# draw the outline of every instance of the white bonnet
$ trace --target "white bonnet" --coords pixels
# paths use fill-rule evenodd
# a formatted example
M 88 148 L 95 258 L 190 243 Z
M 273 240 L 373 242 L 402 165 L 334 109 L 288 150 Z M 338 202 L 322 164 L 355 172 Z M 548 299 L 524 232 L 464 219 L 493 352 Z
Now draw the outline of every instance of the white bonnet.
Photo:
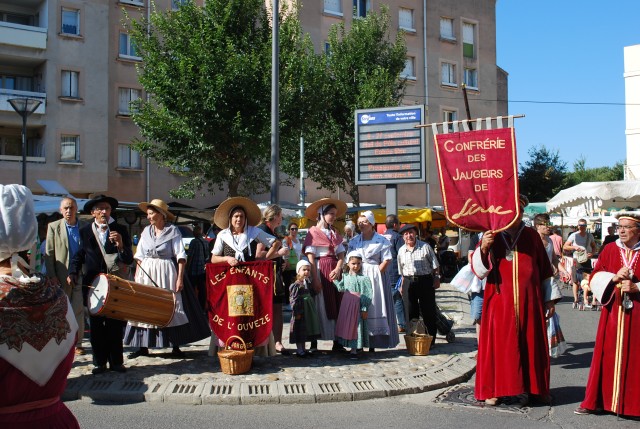
M 350 230 L 355 232 L 355 226 L 353 222 L 351 220 L 347 220 L 345 224 L 345 229 L 350 229 Z
M 296 266 L 296 273 L 298 273 L 301 267 L 306 266 L 311 266 L 311 265 L 307 260 L 303 259 L 302 259 L 300 260 L 299 260 Z
M 35 214 L 32 192 L 27 187 L 20 185 L 13 184 L 11 185 L 0 185 L 0 261 L 4 260 L 19 252 L 30 249 L 36 244 L 37 230 L 37 222 Z
M 366 218 L 371 225 L 375 225 L 375 219 L 374 215 L 372 211 L 368 210 L 361 213 L 360 212 L 360 216 L 362 216 Z
M 347 262 L 353 257 L 358 258 L 362 260 L 364 258 L 359 250 L 353 250 L 347 254 L 347 259 L 346 257 Z

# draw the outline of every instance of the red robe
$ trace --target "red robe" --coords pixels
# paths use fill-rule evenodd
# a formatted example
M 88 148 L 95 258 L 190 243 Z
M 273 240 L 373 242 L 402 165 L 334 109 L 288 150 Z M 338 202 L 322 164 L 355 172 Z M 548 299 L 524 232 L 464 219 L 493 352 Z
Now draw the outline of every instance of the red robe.
M 513 261 L 505 260 L 506 248 L 504 240 L 497 233 L 491 250 L 495 258 L 489 269 L 483 266 L 478 252 L 474 255 L 473 270 L 481 279 L 488 274 L 484 297 L 477 360 L 475 396 L 478 400 L 529 393 L 539 395 L 549 395 L 550 365 L 544 304 L 548 299 L 550 284 L 549 280 L 553 271 L 539 235 L 533 228 L 524 227 L 516 244 Z
M 620 289 L 610 281 L 614 274 L 623 266 L 621 248 L 618 242 L 605 246 L 599 256 L 590 283 L 595 296 L 602 302 L 603 306 L 598 327 L 592 361 L 584 400 L 580 407 L 592 410 L 601 409 L 629 416 L 640 416 L 640 373 L 638 369 L 640 362 L 640 293 L 628 294 L 633 303 L 633 308 L 625 311 L 621 308 L 622 298 Z M 634 272 L 633 281 L 637 283 L 640 277 L 640 255 L 631 266 Z M 633 256 L 630 251 L 627 260 L 631 260 Z M 640 253 L 639 249 L 632 253 Z

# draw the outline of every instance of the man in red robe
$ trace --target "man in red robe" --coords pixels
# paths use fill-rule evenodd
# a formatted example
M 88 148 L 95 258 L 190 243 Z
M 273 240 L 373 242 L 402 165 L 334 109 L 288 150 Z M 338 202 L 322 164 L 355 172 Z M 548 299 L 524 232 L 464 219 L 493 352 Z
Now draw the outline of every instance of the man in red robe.
M 554 301 L 561 296 L 560 291 L 550 283 L 553 272 L 548 256 L 536 231 L 523 223 L 520 216 L 507 230 L 500 232 L 488 231 L 483 234 L 481 244 L 472 256 L 472 269 L 479 278 L 487 278 L 482 314 L 482 328 L 480 332 L 477 361 L 475 392 L 476 399 L 483 400 L 489 405 L 496 405 L 502 397 L 526 394 L 522 402 L 528 402 L 530 394 L 534 396 L 530 399 L 549 404 L 550 363 L 546 329 L 546 318 L 551 317 L 555 310 Z M 521 214 L 526 202 L 526 197 L 521 197 Z
M 576 414 L 594 414 L 604 410 L 628 416 L 640 417 L 640 372 L 637 367 L 640 360 L 640 342 L 637 337 L 640 330 L 640 293 L 639 289 L 640 265 L 640 215 L 633 213 L 622 213 L 618 215 L 619 222 L 618 229 L 619 239 L 612 244 L 603 247 L 592 275 L 590 285 L 594 295 L 603 305 L 596 337 L 595 346 L 584 400 L 575 411 Z

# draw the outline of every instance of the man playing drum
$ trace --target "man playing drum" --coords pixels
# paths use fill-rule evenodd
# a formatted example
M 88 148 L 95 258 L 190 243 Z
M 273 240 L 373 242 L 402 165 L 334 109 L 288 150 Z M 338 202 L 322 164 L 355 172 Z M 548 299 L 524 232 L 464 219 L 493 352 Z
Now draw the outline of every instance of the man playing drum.
M 86 305 L 89 288 L 96 276 L 102 273 L 108 273 L 112 265 L 104 260 L 109 259 L 117 254 L 118 262 L 128 265 L 133 262 L 132 244 L 128 233 L 125 227 L 116 223 L 110 215 L 112 210 L 117 209 L 118 203 L 116 199 L 99 194 L 84 205 L 84 212 L 93 216 L 94 221 L 80 229 L 81 247 L 72 260 L 69 271 L 69 284 L 76 284 L 78 277 L 84 265 L 83 286 L 84 300 Z M 107 371 L 107 362 L 112 371 L 125 372 L 127 368 L 123 367 L 123 351 L 122 334 L 126 322 L 99 316 L 90 316 L 91 331 L 90 340 L 92 345 L 94 366 L 93 374 L 99 374 Z

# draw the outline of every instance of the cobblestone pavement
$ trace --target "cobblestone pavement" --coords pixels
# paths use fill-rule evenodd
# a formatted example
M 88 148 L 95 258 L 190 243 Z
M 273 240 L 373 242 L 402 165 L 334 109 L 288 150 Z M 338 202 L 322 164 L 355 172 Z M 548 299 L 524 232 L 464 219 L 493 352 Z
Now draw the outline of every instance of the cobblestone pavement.
M 119 402 L 169 402 L 185 404 L 245 404 L 268 403 L 298 403 L 357 400 L 421 392 L 440 388 L 467 380 L 475 372 L 476 332 L 469 319 L 469 306 L 467 297 L 445 284 L 437 293 L 438 304 L 444 313 L 454 319 L 455 341 L 448 343 L 440 336 L 428 356 L 411 356 L 407 352 L 403 334 L 398 348 L 390 350 L 377 349 L 374 353 L 364 352 L 358 361 L 350 360 L 348 354 L 331 352 L 331 341 L 319 341 L 319 352 L 304 360 L 293 356 L 254 357 L 252 370 L 243 375 L 227 375 L 221 372 L 217 357 L 208 356 L 209 339 L 182 348 L 186 355 L 183 359 L 170 358 L 170 349 L 153 349 L 150 356 L 124 361 L 129 370 L 125 373 L 110 372 L 93 376 L 89 341 L 85 338 L 86 355 L 77 357 L 69 377 L 64 399 L 71 400 L 76 399 Z M 289 326 L 285 323 L 283 343 L 291 350 L 296 348 L 288 344 Z M 125 349 L 125 355 L 133 350 Z

